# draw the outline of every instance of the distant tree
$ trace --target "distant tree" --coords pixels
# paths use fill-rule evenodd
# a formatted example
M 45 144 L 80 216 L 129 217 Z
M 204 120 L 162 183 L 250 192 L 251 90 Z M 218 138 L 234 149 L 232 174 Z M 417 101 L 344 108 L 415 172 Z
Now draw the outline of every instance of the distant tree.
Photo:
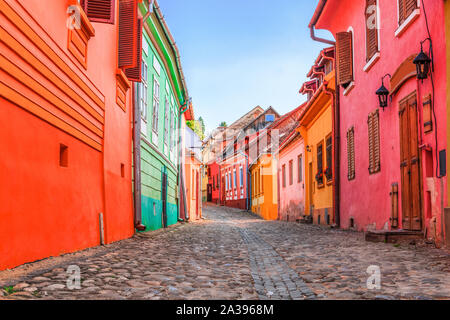
M 222 127 L 227 127 L 228 126 L 226 122 L 224 121 L 220 123 L 219 126 Z
M 203 121 L 203 119 L 199 118 L 199 120 L 196 120 L 186 121 L 186 125 L 197 134 L 198 137 L 202 140 L 204 139 L 205 135 L 204 136 L 205 127 Z

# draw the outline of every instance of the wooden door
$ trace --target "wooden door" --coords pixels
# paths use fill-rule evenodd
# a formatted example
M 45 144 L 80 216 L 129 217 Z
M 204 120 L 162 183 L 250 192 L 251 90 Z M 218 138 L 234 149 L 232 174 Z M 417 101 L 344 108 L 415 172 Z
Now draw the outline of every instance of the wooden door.
M 402 217 L 403 229 L 407 230 L 418 231 L 422 231 L 422 203 L 420 157 L 418 142 L 417 98 L 415 93 L 400 102 L 399 112 L 400 120 L 400 156 L 401 178 L 401 191 Z

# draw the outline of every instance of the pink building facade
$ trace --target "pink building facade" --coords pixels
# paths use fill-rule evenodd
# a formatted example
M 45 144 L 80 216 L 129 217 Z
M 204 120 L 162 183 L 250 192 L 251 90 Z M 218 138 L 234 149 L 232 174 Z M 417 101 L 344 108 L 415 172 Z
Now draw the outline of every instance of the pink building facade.
M 402 230 L 422 232 L 428 238 L 441 242 L 443 233 L 443 208 L 447 206 L 445 161 L 446 155 L 446 80 L 445 37 L 442 27 L 444 23 L 444 1 L 415 0 L 321 0 L 309 27 L 329 30 L 337 41 L 337 76 L 340 87 L 340 135 L 341 139 L 340 176 L 340 213 L 341 227 L 362 230 Z M 417 80 L 416 66 L 412 63 L 421 50 L 421 42 L 430 37 L 433 44 L 434 71 L 422 81 Z M 376 92 L 380 87 L 384 76 L 384 84 L 390 93 L 387 107 L 382 110 Z M 429 40 L 423 43 L 423 51 L 430 57 Z M 350 53 L 346 53 L 345 47 L 350 47 Z
M 280 147 L 278 155 L 278 168 L 279 202 L 278 211 L 279 220 L 295 222 L 303 217 L 305 212 L 305 204 L 304 159 L 304 143 L 303 139 L 297 131 L 293 131 L 286 140 Z

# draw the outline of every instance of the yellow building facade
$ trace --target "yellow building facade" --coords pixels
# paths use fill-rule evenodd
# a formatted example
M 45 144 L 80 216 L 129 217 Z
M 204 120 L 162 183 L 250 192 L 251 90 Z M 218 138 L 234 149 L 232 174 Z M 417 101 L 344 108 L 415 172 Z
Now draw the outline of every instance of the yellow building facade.
M 251 185 L 252 203 L 251 208 L 253 213 L 257 214 L 266 220 L 278 220 L 278 204 L 277 162 L 276 158 L 274 158 L 272 154 L 262 154 L 257 161 L 256 160 L 250 168 L 251 176 Z
M 305 215 L 311 216 L 315 224 L 328 225 L 334 223 L 333 208 L 333 161 L 334 157 L 333 150 L 333 96 L 335 89 L 335 72 L 333 71 L 324 78 L 324 82 L 315 93 L 309 102 L 304 113 L 300 119 L 298 130 L 303 138 L 305 146 Z

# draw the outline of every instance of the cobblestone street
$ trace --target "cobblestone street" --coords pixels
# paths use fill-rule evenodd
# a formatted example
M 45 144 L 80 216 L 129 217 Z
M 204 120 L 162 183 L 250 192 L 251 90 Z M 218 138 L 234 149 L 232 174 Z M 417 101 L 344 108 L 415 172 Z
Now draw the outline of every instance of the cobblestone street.
M 450 256 L 447 252 L 424 245 L 371 243 L 365 242 L 362 234 L 313 226 L 281 222 L 267 222 L 247 213 L 232 209 L 210 206 L 204 209 L 205 220 L 177 226 L 161 232 L 145 234 L 101 248 L 89 250 L 62 259 L 60 263 L 16 275 L 16 270 L 0 272 L 0 299 L 202 299 L 248 300 L 265 299 L 422 299 L 450 299 Z M 366 283 L 369 276 L 366 271 L 371 264 L 381 268 L 381 290 L 368 290 Z M 67 267 L 76 264 L 81 270 L 81 289 L 69 290 L 66 285 L 68 277 Z M 40 263 L 45 263 L 60 258 L 52 258 Z

